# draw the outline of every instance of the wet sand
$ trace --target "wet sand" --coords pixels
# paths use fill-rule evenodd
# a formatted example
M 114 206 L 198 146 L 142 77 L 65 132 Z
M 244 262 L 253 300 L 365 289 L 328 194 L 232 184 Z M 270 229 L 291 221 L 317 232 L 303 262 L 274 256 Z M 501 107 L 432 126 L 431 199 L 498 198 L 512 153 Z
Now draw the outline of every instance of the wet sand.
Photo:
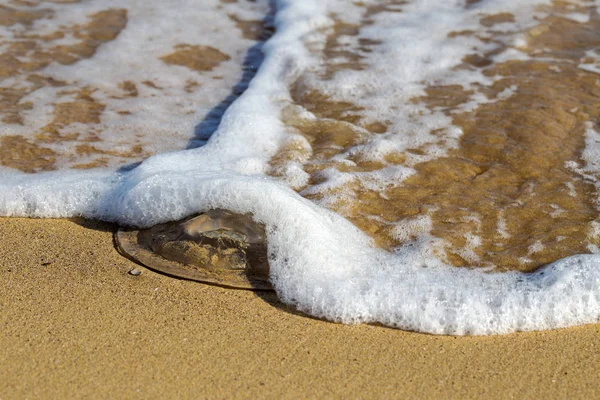
M 599 396 L 600 324 L 550 331 L 490 337 L 451 337 L 433 336 L 368 325 L 347 326 L 309 318 L 281 305 L 275 295 L 228 289 L 170 278 L 147 270 L 120 256 L 113 247 L 111 225 L 87 221 L 16 219 L 0 219 L 0 332 L 0 399 L 31 398 L 106 398 L 118 395 L 122 398 L 340 398 L 357 397 L 462 398 L 591 398 Z M 143 271 L 138 277 L 127 274 L 133 267 Z

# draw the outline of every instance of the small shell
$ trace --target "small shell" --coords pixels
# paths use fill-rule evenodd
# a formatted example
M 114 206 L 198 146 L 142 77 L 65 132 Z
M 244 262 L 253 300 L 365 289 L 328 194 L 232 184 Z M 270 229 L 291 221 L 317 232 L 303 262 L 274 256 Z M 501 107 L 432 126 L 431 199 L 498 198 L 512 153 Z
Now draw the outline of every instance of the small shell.
M 212 210 L 205 213 L 179 221 L 159 225 L 143 230 L 127 230 L 119 229 L 115 235 L 118 249 L 122 254 L 154 270 L 176 277 L 234 288 L 260 290 L 272 290 L 269 280 L 269 270 L 266 245 L 266 237 L 263 226 L 256 223 L 247 215 L 236 214 L 222 210 Z

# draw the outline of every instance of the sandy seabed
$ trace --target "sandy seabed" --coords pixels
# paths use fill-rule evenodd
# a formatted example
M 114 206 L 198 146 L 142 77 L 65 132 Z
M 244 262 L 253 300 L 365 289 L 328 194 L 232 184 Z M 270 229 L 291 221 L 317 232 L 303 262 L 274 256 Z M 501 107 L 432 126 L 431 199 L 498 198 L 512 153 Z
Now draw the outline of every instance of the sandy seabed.
M 33 398 L 187 398 L 531 398 L 597 398 L 600 394 L 600 324 L 550 331 L 487 337 L 434 336 L 369 325 L 346 326 L 310 318 L 282 305 L 274 294 L 228 289 L 163 276 L 139 266 L 118 254 L 113 245 L 114 226 L 87 220 L 49 220 L 0 218 L 0 399 Z M 138 277 L 127 273 L 135 267 L 143 272 Z

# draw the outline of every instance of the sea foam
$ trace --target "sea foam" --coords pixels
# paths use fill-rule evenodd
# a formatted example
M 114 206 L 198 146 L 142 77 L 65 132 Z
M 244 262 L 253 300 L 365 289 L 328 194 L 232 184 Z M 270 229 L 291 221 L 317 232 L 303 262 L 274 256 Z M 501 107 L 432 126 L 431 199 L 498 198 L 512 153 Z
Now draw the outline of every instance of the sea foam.
M 12 5 L 8 8 L 24 15 L 44 15 L 27 26 L 17 23 L 0 26 L 1 48 L 10 57 L 13 43 L 17 49 L 22 42 L 33 48 L 27 52 L 17 52 L 17 59 L 27 67 L 21 69 L 16 65 L 14 75 L 0 79 L 0 90 L 4 93 L 21 96 L 18 101 L 23 107 L 19 114 L 21 120 L 9 121 L 11 107 L 0 108 L 0 136 L 20 136 L 31 141 L 42 134 L 50 137 L 39 145 L 54 152 L 53 168 L 63 168 L 89 164 L 100 158 L 103 166 L 114 167 L 153 154 L 201 145 L 205 142 L 205 135 L 216 128 L 219 119 L 210 114 L 215 107 L 232 99 L 231 88 L 237 85 L 238 93 L 246 83 L 243 78 L 250 76 L 249 69 L 253 68 L 260 44 L 257 37 L 251 37 L 236 26 L 236 21 L 254 24 L 262 29 L 261 21 L 269 12 L 268 1 L 228 4 L 215 0 L 130 1 L 102 0 L 79 2 L 40 2 L 36 4 Z M 68 121 L 54 122 L 58 107 L 68 107 Z M 122 28 L 115 37 L 92 50 L 98 40 L 116 33 L 117 28 Z M 110 19 L 106 15 L 119 15 L 120 25 L 109 29 Z M 85 27 L 93 20 L 101 27 L 90 33 Z M 83 93 L 87 101 L 78 104 L 77 99 Z M 75 54 L 72 58 L 58 57 L 62 53 Z M 212 58 L 209 62 L 197 62 L 203 57 Z M 96 113 L 85 113 L 92 104 Z M 43 85 L 36 83 L 41 79 L 50 82 Z M 80 145 L 85 146 L 83 151 L 74 151 Z M 253 46 L 258 47 L 253 52 L 246 51 Z M 87 49 L 81 54 L 76 52 L 81 48 Z
M 427 220 L 419 220 L 398 230 L 397 234 L 416 237 L 392 253 L 376 248 L 369 237 L 340 215 L 302 197 L 283 182 L 265 175 L 270 158 L 289 134 L 280 119 L 281 110 L 290 100 L 289 85 L 307 70 L 317 67 L 318 60 L 307 46 L 332 25 L 325 3 L 317 0 L 278 0 L 275 22 L 278 31 L 264 46 L 265 60 L 246 91 L 226 112 L 217 131 L 205 147 L 153 156 L 134 169 L 126 171 L 62 171 L 30 175 L 6 169 L 0 171 L 0 212 L 9 216 L 54 217 L 82 216 L 116 222 L 122 225 L 145 227 L 215 208 L 250 214 L 266 226 L 272 285 L 282 301 L 314 316 L 344 323 L 379 323 L 404 329 L 440 334 L 492 334 L 553 328 L 598 321 L 600 314 L 600 257 L 595 255 L 577 255 L 556 262 L 530 274 L 487 272 L 445 265 L 432 253 Z M 496 2 L 482 1 L 482 7 L 492 7 Z M 401 178 L 407 171 L 396 172 Z

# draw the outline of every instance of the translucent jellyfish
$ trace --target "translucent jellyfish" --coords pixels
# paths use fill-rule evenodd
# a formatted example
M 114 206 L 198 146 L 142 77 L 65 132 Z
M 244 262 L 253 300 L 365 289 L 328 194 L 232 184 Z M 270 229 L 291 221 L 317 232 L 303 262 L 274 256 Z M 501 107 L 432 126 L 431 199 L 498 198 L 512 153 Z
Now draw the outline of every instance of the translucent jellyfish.
M 254 222 L 250 216 L 222 210 L 212 210 L 205 213 L 187 218 L 180 221 L 160 224 L 145 230 L 128 230 L 120 229 L 116 234 L 116 244 L 121 253 L 153 270 L 175 277 L 235 288 L 261 290 L 272 290 L 269 280 L 269 268 L 264 227 Z

